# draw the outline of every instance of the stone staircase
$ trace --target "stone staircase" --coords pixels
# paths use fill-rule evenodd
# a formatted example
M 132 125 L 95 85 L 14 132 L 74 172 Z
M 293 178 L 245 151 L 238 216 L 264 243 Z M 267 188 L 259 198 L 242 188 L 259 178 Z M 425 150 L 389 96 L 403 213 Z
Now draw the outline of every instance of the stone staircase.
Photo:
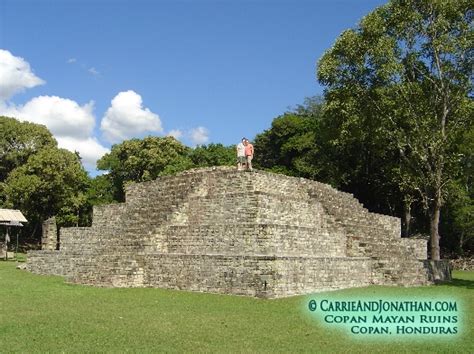
M 370 212 L 351 194 L 338 191 L 327 185 L 318 184 L 310 188 L 309 194 L 322 203 L 323 207 L 329 215 L 333 216 L 336 224 L 344 228 L 347 238 L 347 257 L 358 257 L 365 256 L 370 257 L 374 260 L 373 267 L 373 283 L 389 285 L 422 285 L 428 283 L 425 270 L 422 261 L 415 259 L 413 254 L 402 242 L 400 232 L 399 219 Z

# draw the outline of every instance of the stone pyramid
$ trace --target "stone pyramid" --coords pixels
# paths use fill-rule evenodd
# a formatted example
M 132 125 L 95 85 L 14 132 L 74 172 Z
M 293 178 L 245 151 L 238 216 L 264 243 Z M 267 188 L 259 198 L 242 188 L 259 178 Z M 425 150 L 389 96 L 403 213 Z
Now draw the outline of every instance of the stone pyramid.
M 174 176 L 163 177 L 150 182 L 132 184 L 126 188 L 126 203 L 94 207 L 92 227 L 61 228 L 59 248 L 55 238 L 54 223 L 45 227 L 43 250 L 29 252 L 27 268 L 34 273 L 62 275 L 70 282 L 99 286 L 122 287 L 156 287 L 272 298 L 303 294 L 326 290 L 365 286 L 372 284 L 412 286 L 431 283 L 430 272 L 426 262 L 427 255 L 426 240 L 402 239 L 400 235 L 400 219 L 369 212 L 350 194 L 338 191 L 330 186 L 314 181 L 259 171 L 243 172 L 226 166 L 188 171 Z

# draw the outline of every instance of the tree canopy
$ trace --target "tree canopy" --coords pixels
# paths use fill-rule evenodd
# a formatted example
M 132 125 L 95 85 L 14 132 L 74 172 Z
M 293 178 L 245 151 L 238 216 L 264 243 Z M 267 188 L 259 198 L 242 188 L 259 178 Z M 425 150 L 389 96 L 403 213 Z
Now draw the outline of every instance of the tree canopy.
M 106 186 L 113 191 L 113 200 L 124 201 L 124 184 L 131 182 L 141 182 L 155 179 L 160 176 L 172 174 L 192 168 L 209 166 L 230 165 L 235 164 L 235 153 L 233 147 L 226 147 L 221 144 L 210 144 L 206 146 L 199 146 L 193 149 L 184 145 L 172 137 L 156 137 L 150 136 L 143 139 L 132 139 L 113 146 L 110 153 L 103 156 L 98 162 L 98 168 L 109 172 L 103 179 L 107 179 L 114 187 Z M 105 181 L 101 180 L 102 187 L 106 187 Z
M 458 154 L 460 134 L 472 125 L 472 73 L 474 40 L 472 22 L 472 2 L 464 0 L 437 1 L 393 0 L 366 16 L 356 29 L 345 31 L 319 61 L 317 77 L 325 86 L 326 114 L 332 117 L 333 145 L 342 150 L 351 149 L 355 143 L 360 158 L 372 159 L 372 154 L 387 153 L 386 163 L 375 168 L 385 170 L 397 184 L 407 205 L 419 198 L 430 214 L 431 222 L 431 258 L 439 259 L 439 234 L 438 230 L 440 211 L 448 191 L 447 184 L 455 178 L 460 166 L 460 159 Z
M 235 165 L 236 161 L 236 155 L 235 146 L 225 146 L 222 144 L 214 144 L 212 143 L 208 145 L 197 146 L 196 148 L 189 150 L 189 157 L 192 162 L 193 167 L 201 167 L 222 166 L 229 165 L 227 166 Z
M 4 185 L 5 203 L 6 207 L 19 209 L 24 213 L 32 227 L 37 227 L 43 220 L 56 215 L 59 225 L 77 225 L 86 200 L 85 194 L 88 183 L 88 177 L 77 155 L 64 149 L 50 147 L 42 149 L 30 157 L 26 163 L 13 170 L 8 176 Z
M 317 102 L 314 98 L 306 99 L 304 105 L 298 105 L 294 111 L 287 112 L 273 120 L 271 128 L 257 135 L 255 139 L 255 148 L 258 152 L 255 156 L 255 166 L 275 172 L 290 175 L 310 178 L 314 178 L 318 177 L 319 169 L 317 158 L 318 153 L 317 138 L 321 102 Z
M 43 148 L 48 147 L 56 147 L 57 143 L 48 129 L 44 126 L 27 122 L 21 122 L 14 118 L 0 116 L 0 182 L 5 180 L 10 172 L 27 161 L 30 156 L 36 153 Z
M 150 136 L 143 139 L 133 139 L 125 141 L 112 147 L 111 152 L 106 154 L 96 163 L 99 170 L 108 171 L 108 175 L 114 186 L 114 199 L 120 201 L 124 201 L 124 185 L 129 182 L 141 182 L 155 179 L 159 176 L 173 173 L 189 168 L 192 164 L 187 156 L 189 148 L 185 146 L 172 137 L 154 137 Z
M 56 141 L 45 126 L 27 122 L 21 122 L 13 118 L 0 117 L 0 207 L 20 209 L 25 215 L 29 221 L 24 230 L 24 234 L 36 236 L 39 234 L 41 222 L 51 216 L 56 215 L 60 225 L 77 225 L 84 212 L 86 198 L 85 194 L 88 184 L 87 174 L 82 166 L 78 155 L 63 149 L 58 149 Z

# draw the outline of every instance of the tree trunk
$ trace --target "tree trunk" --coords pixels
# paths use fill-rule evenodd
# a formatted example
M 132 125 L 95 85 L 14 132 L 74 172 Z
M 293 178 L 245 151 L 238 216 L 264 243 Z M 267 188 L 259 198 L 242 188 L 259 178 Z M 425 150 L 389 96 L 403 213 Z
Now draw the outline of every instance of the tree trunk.
M 409 237 L 410 235 L 411 212 L 411 202 L 407 201 L 406 200 L 403 204 L 402 225 L 402 237 Z
M 37 221 L 34 225 L 33 231 L 32 232 L 30 236 L 31 239 L 35 239 L 36 233 L 39 223 Z M 41 243 L 41 238 L 40 240 L 40 245 Z
M 439 227 L 440 214 L 441 204 L 441 199 L 438 191 L 436 198 L 435 199 L 430 219 L 430 237 L 431 259 L 434 260 L 440 260 L 440 251 L 439 240 L 440 242 Z

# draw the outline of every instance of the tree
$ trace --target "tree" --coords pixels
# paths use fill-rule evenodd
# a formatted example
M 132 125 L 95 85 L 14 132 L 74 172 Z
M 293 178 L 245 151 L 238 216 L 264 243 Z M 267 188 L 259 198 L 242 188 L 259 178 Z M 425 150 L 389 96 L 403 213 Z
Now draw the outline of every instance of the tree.
M 110 204 L 114 202 L 114 196 L 116 192 L 113 183 L 109 177 L 108 173 L 103 175 L 99 175 L 91 179 L 87 191 L 87 200 L 91 207 L 94 205 Z
M 52 135 L 45 126 L 27 122 L 21 122 L 14 118 L 0 116 L 0 183 L 4 181 L 10 172 L 27 161 L 29 157 L 44 148 L 58 146 Z
M 16 208 L 22 210 L 29 221 L 30 228 L 35 231 L 42 221 L 52 216 L 56 216 L 59 226 L 68 226 L 77 225 L 86 200 L 85 193 L 88 183 L 88 177 L 77 155 L 64 149 L 51 147 L 42 149 L 37 153 L 30 156 L 26 163 L 14 169 L 8 176 L 5 182 L 4 189 L 6 200 L 5 205 L 10 208 Z
M 159 176 L 170 174 L 185 170 L 192 167 L 192 163 L 188 156 L 190 149 L 182 144 L 172 137 L 154 137 L 150 136 L 143 139 L 133 139 L 125 141 L 112 147 L 111 152 L 103 156 L 97 163 L 98 169 L 109 171 L 108 177 L 114 186 L 114 199 L 118 201 L 124 201 L 124 184 L 131 182 L 141 182 L 155 179 Z
M 460 144 L 460 151 L 462 158 L 462 172 L 457 179 L 451 182 L 449 186 L 450 190 L 446 205 L 443 211 L 444 220 L 442 220 L 441 229 L 445 235 L 445 247 L 450 251 L 462 255 L 469 255 L 474 249 L 474 150 L 474 126 L 462 136 L 462 141 Z
M 318 157 L 318 140 L 319 136 L 318 132 L 322 103 L 320 97 L 306 98 L 304 104 L 298 105 L 290 111 L 274 119 L 272 122 L 271 128 L 256 136 L 255 141 L 255 148 L 258 152 L 255 156 L 255 165 L 261 168 L 267 169 L 274 172 L 290 175 L 311 178 L 316 178 L 320 172 L 321 161 Z
M 193 168 L 200 167 L 228 165 L 234 165 L 236 160 L 235 147 L 231 146 L 227 147 L 221 144 L 212 144 L 200 146 L 193 149 L 187 147 L 172 137 L 149 137 L 142 139 L 132 139 L 113 146 L 111 152 L 102 157 L 98 162 L 98 168 L 110 172 L 94 180 L 90 191 L 91 203 L 108 201 L 112 195 L 114 201 L 124 202 L 124 185 L 130 182 L 141 182 L 155 179 L 160 176 L 173 174 Z
M 192 162 L 194 167 L 200 167 L 223 166 L 232 166 L 236 164 L 236 153 L 235 146 L 225 146 L 221 144 L 212 144 L 199 146 L 189 151 L 189 157 Z
M 439 236 L 440 212 L 448 191 L 447 186 L 458 174 L 460 163 L 458 142 L 460 134 L 472 125 L 473 93 L 472 73 L 474 40 L 472 22 L 473 15 L 472 2 L 468 0 L 393 0 L 365 17 L 357 28 L 343 32 L 332 48 L 326 52 L 319 62 L 318 80 L 326 86 L 326 115 L 333 117 L 338 133 L 333 140 L 334 145 L 347 146 L 349 141 L 367 130 L 371 134 L 367 141 L 373 143 L 375 147 L 385 146 L 390 162 L 384 165 L 392 174 L 391 180 L 396 182 L 408 205 L 414 198 L 419 198 L 430 214 L 430 247 L 432 259 L 440 259 Z

